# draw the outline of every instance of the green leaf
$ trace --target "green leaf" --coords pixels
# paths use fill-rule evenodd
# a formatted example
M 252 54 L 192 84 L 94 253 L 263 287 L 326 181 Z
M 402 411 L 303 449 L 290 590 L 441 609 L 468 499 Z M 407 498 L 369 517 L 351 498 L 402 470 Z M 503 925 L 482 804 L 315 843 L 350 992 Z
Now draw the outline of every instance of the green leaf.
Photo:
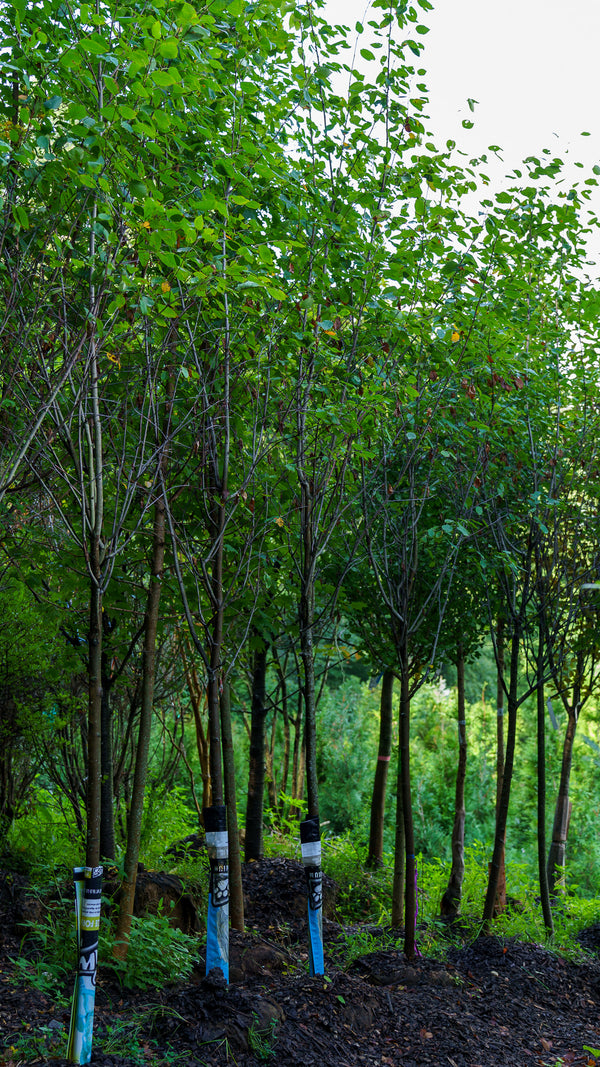
M 161 56 L 168 59 L 177 59 L 179 51 L 178 41 L 174 38 L 170 38 L 160 43 L 158 51 Z
M 281 289 L 268 285 L 264 285 L 267 292 L 272 298 L 276 300 L 281 301 L 285 300 L 286 295 Z
M 84 38 L 80 43 L 81 48 L 88 54 L 99 56 L 105 54 L 109 49 L 108 41 L 107 43 L 97 36 L 88 38 Z
M 152 71 L 150 75 L 151 78 L 157 86 L 166 88 L 179 82 L 180 78 L 173 67 L 168 69 Z
M 26 229 L 29 227 L 29 220 L 26 210 L 20 205 L 13 205 L 13 216 L 15 220 L 21 228 Z

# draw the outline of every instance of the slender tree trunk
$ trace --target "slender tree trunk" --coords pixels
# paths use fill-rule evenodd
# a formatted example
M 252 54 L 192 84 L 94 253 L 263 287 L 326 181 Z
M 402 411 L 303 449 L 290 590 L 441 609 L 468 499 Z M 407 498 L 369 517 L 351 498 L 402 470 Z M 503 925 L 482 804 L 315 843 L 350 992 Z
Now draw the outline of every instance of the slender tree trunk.
M 511 645 L 510 676 L 508 702 L 508 726 L 502 790 L 497 812 L 494 848 L 490 865 L 488 883 L 482 919 L 484 931 L 489 929 L 494 913 L 498 883 L 504 847 L 515 751 L 518 704 L 517 688 L 521 629 L 517 619 L 515 621 Z
M 286 657 L 282 665 L 279 656 L 275 643 L 271 648 L 280 686 L 280 701 L 283 724 L 283 753 L 281 769 L 281 785 L 280 790 L 283 795 L 287 795 L 290 761 L 290 724 L 288 708 L 288 697 L 286 673 Z M 277 808 L 280 814 L 283 813 L 284 803 L 278 803 Z M 275 750 L 273 741 L 272 745 L 273 759 Z M 275 715 L 274 717 L 274 728 L 275 726 Z
M 303 793 L 303 783 L 300 787 L 300 781 L 303 780 L 303 770 L 301 773 L 302 733 L 302 694 L 299 690 L 297 714 L 293 720 L 294 730 L 294 737 L 292 767 L 292 797 L 295 799 L 301 798 Z
M 282 708 L 284 739 L 284 743 L 282 767 L 281 778 L 281 792 L 287 796 L 288 786 L 290 755 L 290 730 L 289 715 L 287 710 L 287 706 L 283 704 Z
M 496 782 L 496 818 L 499 810 L 504 774 L 504 687 L 505 661 L 505 619 L 499 615 L 497 622 L 496 638 L 497 658 L 497 719 Z M 503 911 L 506 905 L 505 843 L 503 843 L 495 902 L 494 913 L 496 915 Z
M 202 721 L 201 706 L 202 688 L 200 684 L 195 666 L 189 663 L 184 643 L 180 640 L 180 646 L 187 686 L 194 718 L 196 745 L 202 780 L 202 810 L 210 806 L 211 800 L 211 790 L 209 752 L 209 740 Z
M 101 658 L 102 664 L 101 732 L 101 812 L 100 835 L 100 853 L 103 858 L 114 860 L 116 852 L 114 828 L 113 763 L 112 738 L 112 715 L 110 701 L 111 682 L 108 652 L 103 647 Z
M 252 688 L 251 728 L 249 762 L 249 775 L 247 797 L 245 849 L 245 862 L 261 859 L 263 854 L 263 813 L 265 778 L 265 734 L 267 645 L 256 651 L 254 657 Z
M 545 927 L 549 934 L 553 935 L 553 922 L 550 902 L 548 880 L 546 866 L 546 807 L 545 720 L 544 677 L 544 640 L 542 627 L 540 623 L 537 663 L 537 805 L 537 815 L 538 863 L 541 903 Z
M 401 755 L 399 755 L 396 791 L 396 814 L 394 866 L 392 894 L 391 925 L 395 928 L 401 927 L 404 920 L 405 898 L 405 874 L 406 856 L 401 763 Z
M 102 607 L 100 553 L 100 534 L 91 534 L 89 550 L 89 563 L 91 574 L 90 591 L 89 640 L 89 670 L 87 749 L 87 778 L 86 801 L 87 823 L 86 848 L 86 866 L 93 868 L 99 866 L 100 856 L 101 791 L 101 765 L 102 671 L 102 630 L 101 619 Z
M 399 725 L 399 739 L 402 799 L 406 856 L 405 893 L 404 951 L 407 959 L 412 960 L 415 956 L 415 930 L 417 903 L 416 876 L 416 863 L 411 790 L 410 759 L 410 702 L 408 653 L 407 640 L 405 636 L 401 653 L 401 691 Z
M 293 762 L 292 767 L 292 799 L 302 801 L 304 797 L 305 757 L 305 747 L 304 743 L 305 725 L 303 718 L 303 695 L 300 688 L 298 695 L 298 707 L 296 716 L 293 720 L 294 730 Z M 301 808 L 291 803 L 288 814 L 291 819 Z
M 101 753 L 102 682 L 102 563 L 104 551 L 102 540 L 104 505 L 103 433 L 100 411 L 99 386 L 100 373 L 96 331 L 97 304 L 94 271 L 96 255 L 96 223 L 98 212 L 98 194 L 94 193 L 91 212 L 89 240 L 90 267 L 89 286 L 89 347 L 88 352 L 89 396 L 91 403 L 91 417 L 82 415 L 88 449 L 89 491 L 87 506 L 82 484 L 82 506 L 85 526 L 89 523 L 89 551 L 88 566 L 90 579 L 89 664 L 89 691 L 88 714 L 86 811 L 87 816 L 86 865 L 92 869 L 100 865 L 101 780 L 102 776 Z M 103 108 L 103 78 L 100 64 L 98 75 L 98 111 Z
M 115 939 L 114 956 L 124 960 L 128 950 L 136 884 L 142 821 L 152 722 L 156 657 L 156 642 L 158 626 L 160 597 L 164 566 L 166 515 L 164 495 L 159 490 L 160 494 L 155 501 L 151 574 L 146 606 L 143 650 L 142 695 L 134 775 L 127 829 L 127 844 L 124 862 L 124 871 Z
M 367 866 L 371 868 L 381 867 L 383 863 L 383 845 L 385 802 L 387 781 L 392 742 L 393 698 L 394 672 L 390 669 L 385 669 L 383 676 L 380 701 L 380 723 L 379 744 L 371 807 L 370 834 L 367 861 Z
M 308 807 L 308 816 L 319 818 L 319 806 L 316 749 L 316 697 L 314 667 L 313 631 L 314 623 L 314 590 L 308 581 L 301 593 L 300 616 L 300 634 L 301 656 L 303 668 L 303 688 L 305 719 L 305 759 Z
M 314 614 L 316 550 L 313 523 L 314 485 L 307 471 L 307 446 L 306 419 L 311 401 L 311 390 L 314 372 L 314 354 L 309 355 L 305 366 L 303 353 L 300 371 L 296 413 L 297 424 L 296 467 L 300 489 L 300 551 L 301 557 L 299 611 L 300 657 L 302 665 L 302 690 L 304 706 L 304 733 L 308 810 L 308 817 L 318 819 L 319 807 L 316 750 L 316 694 L 314 664 Z M 307 378 L 302 382 L 304 373 Z
M 216 545 L 211 587 L 213 606 L 213 613 L 210 640 L 210 656 L 207 687 L 209 751 L 209 759 L 211 783 L 211 805 L 214 807 L 223 805 L 222 749 L 221 742 L 220 689 L 223 681 L 222 674 L 222 652 L 224 612 L 223 587 L 223 545 L 224 507 L 219 504 L 215 510 L 213 521 Z
M 441 902 L 441 914 L 450 917 L 455 917 L 460 909 L 465 866 L 464 859 L 465 820 L 466 814 L 464 797 L 467 760 L 465 681 L 465 667 L 462 647 L 459 643 L 457 662 L 457 691 L 459 754 L 457 770 L 455 794 L 455 811 L 452 838 L 452 863 L 449 881 Z
M 564 889 L 564 870 L 566 863 L 566 850 L 571 808 L 569 794 L 573 747 L 577 726 L 580 706 L 581 686 L 582 657 L 578 657 L 577 674 L 572 696 L 572 703 L 567 709 L 568 718 L 563 747 L 560 783 L 555 807 L 552 836 L 547 865 L 549 891 L 554 897 L 560 889 Z
M 239 830 L 237 816 L 234 749 L 232 733 L 230 687 L 225 682 L 221 698 L 221 721 L 224 771 L 225 801 L 227 808 L 229 875 L 229 886 L 230 890 L 229 911 L 230 925 L 239 932 L 244 932 L 244 909 Z
M 266 744 L 266 768 L 268 801 L 270 809 L 276 817 L 279 811 L 277 781 L 275 775 L 274 759 L 275 753 L 277 721 L 277 708 L 274 708 L 270 734 L 270 738 Z

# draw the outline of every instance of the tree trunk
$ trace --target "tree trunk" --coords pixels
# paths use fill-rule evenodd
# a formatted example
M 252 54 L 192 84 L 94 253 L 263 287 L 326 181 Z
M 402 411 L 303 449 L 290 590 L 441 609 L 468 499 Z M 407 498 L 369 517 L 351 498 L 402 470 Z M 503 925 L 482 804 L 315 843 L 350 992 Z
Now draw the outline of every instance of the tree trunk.
M 545 747 L 545 710 L 544 687 L 544 639 L 542 627 L 540 624 L 537 664 L 537 811 L 538 865 L 541 902 L 545 927 L 549 935 L 553 935 L 553 922 L 550 902 L 548 881 L 546 865 L 546 784 Z
M 305 758 L 308 810 L 309 817 L 319 819 L 319 809 L 316 748 L 316 697 L 314 667 L 313 631 L 314 621 L 314 592 L 310 581 L 306 581 L 301 593 L 300 614 L 300 635 L 301 657 L 303 668 L 303 687 L 305 722 L 304 736 L 305 740 Z
M 488 932 L 494 914 L 498 884 L 503 855 L 514 760 L 518 704 L 517 688 L 518 682 L 519 653 L 521 630 L 517 620 L 515 620 L 511 646 L 510 676 L 508 702 L 508 727 L 502 789 L 497 814 L 494 848 L 489 870 L 488 884 L 482 919 L 484 932 Z
M 113 762 L 112 739 L 112 715 L 110 701 L 111 679 L 110 675 L 109 656 L 104 647 L 101 654 L 102 684 L 101 713 L 101 811 L 100 834 L 100 853 L 103 858 L 114 860 L 116 853 L 114 827 Z
M 380 727 L 378 757 L 375 774 L 371 807 L 370 834 L 367 861 L 367 867 L 374 868 L 383 866 L 383 839 L 386 789 L 392 741 L 393 698 L 394 672 L 390 669 L 386 669 L 383 675 L 380 703 Z
M 289 716 L 286 704 L 284 704 L 282 709 L 284 736 L 284 745 L 282 766 L 281 779 L 281 792 L 286 796 L 288 789 L 289 766 L 290 760 L 290 729 Z
M 252 682 L 251 732 L 250 736 L 249 769 L 246 816 L 245 861 L 261 859 L 263 854 L 263 813 L 265 778 L 265 739 L 267 645 L 255 651 Z
M 222 675 L 222 651 L 224 612 L 223 587 L 223 542 L 224 508 L 219 504 L 213 513 L 217 536 L 214 538 L 216 545 L 211 587 L 213 611 L 210 639 L 210 655 L 207 690 L 209 750 L 209 760 L 211 783 L 211 807 L 219 807 L 223 805 L 223 791 L 220 708 L 220 691 L 223 680 Z
M 87 818 L 86 847 L 86 866 L 93 868 L 99 866 L 100 856 L 101 790 L 101 756 L 102 666 L 102 628 L 101 624 L 102 604 L 100 556 L 100 534 L 91 534 L 89 548 L 90 586 L 88 688 L 87 767 L 86 808 Z
M 270 737 L 266 745 L 266 777 L 268 800 L 269 807 L 275 817 L 278 815 L 279 809 L 277 784 L 274 763 L 277 726 L 277 708 L 273 708 L 273 715 L 270 733 Z
M 288 697 L 286 673 L 286 657 L 282 666 L 275 643 L 271 648 L 280 686 L 280 701 L 283 724 L 283 753 L 281 769 L 281 783 L 280 790 L 283 795 L 287 796 L 290 760 L 290 724 L 288 708 Z M 284 809 L 284 803 L 277 803 L 277 809 L 281 815 Z M 272 743 L 273 760 L 274 758 L 274 742 Z M 274 727 L 275 725 L 275 714 L 274 716 Z
M 497 661 L 497 739 L 496 762 L 496 818 L 499 810 L 504 774 L 504 684 L 505 664 L 505 619 L 499 615 L 497 622 L 496 639 Z M 503 843 L 494 910 L 495 915 L 500 913 L 506 908 L 505 842 Z
M 405 897 L 404 952 L 409 961 L 415 958 L 415 931 L 417 904 L 417 894 L 415 881 L 416 869 L 410 769 L 410 700 L 408 650 L 406 637 L 401 652 L 401 689 L 399 727 L 399 737 L 401 784 L 406 858 L 405 871 Z
M 166 511 L 163 493 L 159 490 L 160 494 L 155 501 L 151 573 L 146 606 L 144 633 L 142 683 L 142 694 L 134 775 L 127 830 L 127 844 L 124 862 L 124 871 L 115 939 L 114 954 L 116 958 L 125 959 L 128 950 L 137 875 L 141 830 L 152 722 L 156 657 L 156 643 L 165 548 Z
M 209 755 L 209 740 L 202 721 L 200 704 L 203 690 L 200 684 L 195 666 L 189 663 L 184 643 L 180 640 L 180 646 L 187 686 L 194 718 L 196 745 L 202 780 L 202 810 L 210 806 L 211 798 L 210 766 Z
M 396 793 L 396 816 L 394 862 L 392 897 L 391 922 L 392 927 L 397 928 L 401 927 L 404 920 L 405 896 L 405 872 L 406 856 L 402 785 L 401 756 L 398 760 L 398 767 Z
M 237 818 L 234 751 L 232 734 L 230 688 L 228 683 L 224 683 L 221 699 L 221 722 L 224 770 L 225 800 L 227 808 L 229 875 L 230 898 L 229 903 L 229 915 L 231 927 L 244 933 L 244 908 L 239 829 Z
M 449 882 L 441 901 L 441 914 L 448 917 L 455 917 L 460 909 L 465 866 L 464 860 L 465 810 L 465 800 L 464 796 L 467 758 L 466 717 L 464 658 L 461 645 L 459 644 L 457 660 L 457 689 L 459 754 L 456 779 L 455 798 L 455 810 L 452 837 L 452 862 Z
M 292 799 L 302 801 L 304 796 L 305 755 L 303 713 L 303 695 L 300 687 L 298 695 L 298 707 L 296 717 L 292 720 L 294 727 L 294 737 L 292 771 Z M 291 803 L 287 817 L 293 818 L 302 808 Z
M 581 675 L 580 663 L 583 657 L 578 657 L 577 673 L 572 698 L 572 704 L 567 707 L 568 718 L 563 747 L 560 783 L 555 807 L 552 836 L 547 865 L 548 884 L 550 894 L 555 896 L 560 889 L 564 889 L 564 870 L 566 863 L 566 848 L 571 809 L 569 794 L 573 747 L 577 727 L 580 705 Z

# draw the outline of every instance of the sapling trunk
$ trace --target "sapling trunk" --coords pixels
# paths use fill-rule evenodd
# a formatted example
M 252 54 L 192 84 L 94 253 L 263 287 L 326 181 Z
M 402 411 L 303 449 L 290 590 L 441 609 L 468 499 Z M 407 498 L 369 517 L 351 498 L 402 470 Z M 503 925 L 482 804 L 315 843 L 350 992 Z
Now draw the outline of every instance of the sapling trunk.
M 187 686 L 194 718 L 196 745 L 202 780 L 202 810 L 210 806 L 211 800 L 211 791 L 208 736 L 203 724 L 200 705 L 203 694 L 203 689 L 199 681 L 195 665 L 188 662 L 184 644 L 181 640 L 180 646 Z
M 571 808 L 569 795 L 573 748 L 577 727 L 581 696 L 581 679 L 583 667 L 583 654 L 579 653 L 577 659 L 576 677 L 572 695 L 572 703 L 567 706 L 567 724 L 563 746 L 560 780 L 554 815 L 552 837 L 547 864 L 549 893 L 554 896 L 560 889 L 564 889 L 564 870 L 566 863 L 566 850 Z
M 124 862 L 124 871 L 115 939 L 114 956 L 123 960 L 127 955 L 133 910 L 137 873 L 153 711 L 156 656 L 156 645 L 165 548 L 166 512 L 163 492 L 159 490 L 154 506 L 154 515 L 151 572 L 146 605 L 143 648 L 142 693 L 134 775 L 127 829 L 127 844 Z
M 245 845 L 245 861 L 259 860 L 263 853 L 263 813 L 265 778 L 265 738 L 267 645 L 255 651 L 254 658 L 252 681 L 251 730 L 250 736 L 249 771 L 247 797 Z
M 221 660 L 223 633 L 223 586 L 222 581 L 223 547 L 222 537 L 220 537 L 216 549 L 212 584 L 213 602 L 213 615 L 211 637 L 210 660 L 208 672 L 207 692 L 208 714 L 209 760 L 211 784 L 211 805 L 219 807 L 223 805 L 222 749 L 221 742 L 220 689 L 222 682 L 222 667 Z
M 457 694 L 459 754 L 456 778 L 455 797 L 455 810 L 452 837 L 452 865 L 448 884 L 441 901 L 441 914 L 448 917 L 454 917 L 459 913 L 465 868 L 464 855 L 465 820 L 465 784 L 467 760 L 465 681 L 465 665 L 461 645 L 459 645 L 457 660 Z
M 410 700 L 408 650 L 405 640 L 402 652 L 400 712 L 399 719 L 399 738 L 401 781 L 405 844 L 405 895 L 404 950 L 407 959 L 412 960 L 415 956 L 415 931 L 417 900 L 417 893 L 415 881 L 416 867 L 412 805 L 410 767 Z
M 543 917 L 546 929 L 549 934 L 553 935 L 553 923 L 546 866 L 546 831 L 545 827 L 546 813 L 546 779 L 545 756 L 545 710 L 544 687 L 544 640 L 542 627 L 540 624 L 537 663 L 537 811 L 538 864 L 540 891 Z
M 405 871 L 406 857 L 403 802 L 402 786 L 401 755 L 398 761 L 398 768 L 396 792 L 396 816 L 393 883 L 392 892 L 391 923 L 392 927 L 397 928 L 401 927 L 404 920 L 405 892 Z
M 101 811 L 100 834 L 100 853 L 103 858 L 114 860 L 116 852 L 114 826 L 113 765 L 112 732 L 112 714 L 110 701 L 111 691 L 111 681 L 109 673 L 109 657 L 105 647 L 101 654 L 102 669 L 101 726 Z
M 505 662 L 505 619 L 499 615 L 496 631 L 497 687 L 496 717 L 497 729 L 496 771 L 496 817 L 499 809 L 504 773 L 504 684 Z M 503 845 L 501 853 L 495 904 L 495 915 L 504 910 L 506 903 L 505 843 Z
M 88 672 L 87 774 L 86 803 L 87 824 L 86 843 L 86 867 L 98 868 L 100 860 L 101 784 L 101 722 L 102 688 L 101 684 L 102 632 L 101 620 L 102 606 L 100 557 L 100 536 L 92 533 L 89 547 L 90 593 L 88 647 L 89 651 Z
M 392 741 L 393 698 L 394 672 L 388 668 L 383 675 L 380 703 L 380 721 L 379 744 L 372 798 L 371 809 L 370 831 L 367 862 L 367 867 L 376 868 L 383 865 L 383 841 L 386 789 Z
M 482 919 L 484 931 L 488 931 L 494 915 L 499 877 L 502 863 L 513 770 L 518 706 L 517 690 L 521 628 L 516 619 L 511 644 L 510 674 L 508 700 L 508 725 L 502 789 L 496 817 L 496 827 L 493 854 L 489 869 L 488 883 Z
M 308 810 L 308 816 L 319 820 L 319 805 L 316 750 L 316 691 L 315 684 L 313 634 L 314 618 L 314 590 L 308 584 L 301 594 L 300 602 L 300 640 L 303 671 L 303 687 L 305 722 L 304 736 L 305 740 L 305 758 Z
M 237 816 L 235 776 L 235 765 L 231 717 L 231 701 L 229 684 L 225 681 L 221 698 L 221 721 L 224 771 L 225 801 L 227 808 L 230 900 L 229 902 L 229 913 L 230 923 L 233 928 L 243 933 L 244 929 L 244 909 L 239 830 Z
M 280 692 L 280 703 L 283 725 L 283 754 L 281 767 L 280 788 L 282 794 L 286 795 L 288 791 L 288 782 L 290 767 L 291 741 L 290 720 L 288 708 L 288 696 L 285 661 L 283 666 L 278 655 L 276 645 L 272 647 L 275 666 L 279 680 Z M 278 805 L 280 814 L 283 814 L 283 802 Z

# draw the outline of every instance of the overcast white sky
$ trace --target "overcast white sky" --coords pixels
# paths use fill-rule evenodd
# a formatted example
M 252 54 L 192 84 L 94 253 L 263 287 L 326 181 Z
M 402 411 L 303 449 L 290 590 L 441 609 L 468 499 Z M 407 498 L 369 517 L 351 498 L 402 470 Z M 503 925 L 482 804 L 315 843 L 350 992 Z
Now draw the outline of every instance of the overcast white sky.
M 528 155 L 538 155 L 545 146 L 561 158 L 586 164 L 586 173 L 569 166 L 569 177 L 576 180 L 590 176 L 592 165 L 600 163 L 600 0 L 503 0 L 502 4 L 484 0 L 438 0 L 432 12 L 420 12 L 420 22 L 430 27 L 420 65 L 426 68 L 432 131 L 441 147 L 450 138 L 474 156 L 492 143 L 503 147 L 506 173 Z M 332 21 L 353 25 L 364 16 L 366 0 L 327 0 L 327 11 Z M 475 128 L 466 132 L 461 125 L 464 118 L 474 120 Z M 471 115 L 467 103 L 468 97 L 480 101 Z M 600 192 L 595 193 L 593 207 L 600 213 Z M 581 131 L 589 131 L 590 137 L 580 137 Z

